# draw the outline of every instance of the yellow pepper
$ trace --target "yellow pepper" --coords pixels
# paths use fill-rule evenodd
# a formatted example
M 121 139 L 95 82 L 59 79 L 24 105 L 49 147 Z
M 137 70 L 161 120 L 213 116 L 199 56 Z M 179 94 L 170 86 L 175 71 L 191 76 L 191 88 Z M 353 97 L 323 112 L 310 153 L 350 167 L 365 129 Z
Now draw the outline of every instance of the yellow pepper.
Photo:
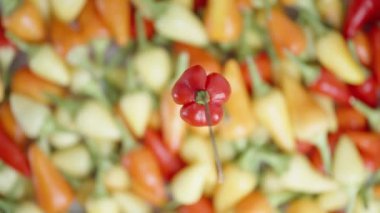
M 231 87 L 231 95 L 229 101 L 225 105 L 228 114 L 228 118 L 225 118 L 220 128 L 220 133 L 221 137 L 227 140 L 239 139 L 244 138 L 251 134 L 254 129 L 256 125 L 255 118 L 253 114 L 250 100 L 248 92 L 244 86 L 244 81 L 238 64 L 236 60 L 231 60 L 226 63 L 224 71 L 224 75 L 229 82 Z
M 237 41 L 240 37 L 242 31 L 243 19 L 241 14 L 238 9 L 237 3 L 233 0 L 222 0 L 224 1 L 216 0 L 210 0 L 207 5 L 205 14 L 204 19 L 206 30 L 211 41 L 221 43 L 229 43 Z
M 355 85 L 359 85 L 363 83 L 366 79 L 366 73 L 361 67 L 355 60 L 351 54 L 347 45 L 343 37 L 339 32 L 335 31 L 329 31 L 324 35 L 320 37 L 316 44 L 317 57 L 321 64 L 332 72 L 339 78 L 343 81 L 347 83 Z

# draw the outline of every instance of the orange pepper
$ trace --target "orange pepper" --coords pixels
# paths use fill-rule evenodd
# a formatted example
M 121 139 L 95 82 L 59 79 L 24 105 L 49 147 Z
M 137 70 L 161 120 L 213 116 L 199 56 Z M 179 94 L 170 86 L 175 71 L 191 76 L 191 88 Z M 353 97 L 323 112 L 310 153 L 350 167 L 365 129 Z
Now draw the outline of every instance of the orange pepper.
M 274 212 L 266 196 L 258 191 L 254 192 L 253 192 L 241 200 L 235 207 L 235 213 L 270 213 Z
M 11 89 L 14 92 L 25 95 L 45 104 L 50 102 L 48 95 L 52 95 L 62 97 L 65 92 L 64 88 L 57 85 L 39 77 L 34 74 L 27 68 L 23 68 L 15 72 L 12 78 Z
M 150 150 L 145 147 L 139 147 L 132 150 L 122 157 L 122 163 L 128 171 L 131 176 L 132 184 L 132 190 L 138 195 L 153 205 L 158 206 L 162 206 L 167 201 L 167 197 L 165 189 L 165 185 L 163 175 L 160 170 L 158 162 L 154 155 Z
M 62 22 L 55 18 L 52 18 L 51 22 L 50 23 L 50 37 L 53 44 L 56 50 L 60 55 L 64 57 L 73 47 L 78 46 L 84 43 L 84 40 L 79 32 L 79 29 L 74 27 L 69 24 Z
M 10 15 L 4 18 L 4 25 L 7 30 L 15 35 L 21 39 L 28 42 L 40 42 L 44 40 L 46 35 L 46 32 L 42 15 L 40 14 L 38 10 L 33 3 L 28 0 L 26 0 Z
M 345 107 L 339 106 L 341 107 L 337 107 L 336 112 L 337 119 L 339 130 L 345 131 L 350 130 L 364 130 L 367 128 L 367 124 L 366 117 L 355 109 L 349 106 Z
M 110 33 L 108 29 L 96 9 L 94 0 L 88 0 L 86 4 L 78 18 L 78 21 L 81 32 L 86 43 L 94 39 L 99 38 L 108 38 Z
M 273 9 L 270 16 L 268 20 L 268 30 L 272 41 L 275 47 L 276 51 L 279 56 L 284 56 L 285 51 L 287 50 L 291 52 L 296 55 L 303 53 L 307 46 L 307 40 L 306 35 L 302 28 L 295 22 L 288 17 L 282 10 L 278 9 Z
M 235 1 L 233 0 L 226 0 L 222 1 L 218 0 L 209 0 L 206 8 L 204 20 L 206 28 L 210 41 L 222 43 L 230 43 L 238 40 L 242 31 L 243 20 L 241 14 Z
M 353 40 L 355 47 L 356 53 L 361 63 L 362 63 L 367 66 L 368 66 L 371 64 L 372 60 L 372 52 L 371 47 L 369 42 L 369 38 L 367 36 L 363 31 L 360 31 L 354 35 Z
M 173 51 L 178 55 L 182 52 L 187 52 L 189 55 L 189 66 L 197 65 L 201 65 L 206 71 L 206 72 L 211 73 L 213 72 L 220 73 L 222 68 L 217 58 L 212 55 L 212 54 L 208 52 L 203 48 L 201 48 L 177 42 L 173 44 Z
M 118 45 L 126 45 L 129 39 L 130 32 L 130 16 L 131 10 L 129 0 L 95 0 L 96 6 L 99 12 L 101 17 L 108 27 L 111 33 L 116 41 Z
M 380 184 L 378 184 L 374 186 L 373 189 L 374 194 L 375 198 L 376 199 L 380 199 Z
M 26 145 L 26 135 L 18 124 L 13 115 L 10 106 L 9 102 L 5 102 L 0 105 L 0 124 L 3 128 L 6 134 L 22 148 Z
M 32 178 L 34 190 L 36 194 L 37 200 L 42 209 L 46 212 L 53 213 L 57 213 L 66 212 L 71 205 L 74 199 L 74 195 L 72 190 L 70 186 L 52 163 L 52 161 L 40 149 L 37 145 L 32 145 L 28 150 L 30 164 L 32 172 Z

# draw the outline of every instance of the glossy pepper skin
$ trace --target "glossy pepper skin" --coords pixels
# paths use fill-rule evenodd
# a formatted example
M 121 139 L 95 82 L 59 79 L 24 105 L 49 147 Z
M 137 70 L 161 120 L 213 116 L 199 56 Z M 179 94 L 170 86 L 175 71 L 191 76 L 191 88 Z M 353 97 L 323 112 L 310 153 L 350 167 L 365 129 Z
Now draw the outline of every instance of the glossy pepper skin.
M 208 124 L 206 114 L 206 107 L 197 99 L 201 92 L 206 92 L 207 99 L 206 103 L 208 104 L 210 115 L 211 125 L 215 125 L 223 118 L 223 111 L 222 104 L 228 100 L 231 90 L 229 83 L 223 76 L 217 73 L 214 73 L 207 75 L 205 70 L 198 64 L 187 69 L 178 80 L 175 84 L 172 90 L 172 97 L 177 104 L 183 105 L 180 112 L 182 119 L 188 123 L 195 126 L 205 126 Z
M 313 83 L 309 85 L 309 88 L 313 91 L 326 95 L 332 98 L 339 103 L 344 104 L 348 104 L 351 96 L 350 92 L 346 84 L 345 84 L 337 78 L 330 72 L 326 69 L 325 68 L 321 68 L 319 76 Z
M 380 6 L 380 1 L 376 0 L 352 0 L 348 7 L 345 20 L 344 23 L 343 29 L 343 33 L 346 38 L 350 38 L 359 30 L 366 24 L 380 19 L 380 12 L 379 14 Z
M 349 85 L 350 90 L 354 97 L 358 98 L 359 99 L 368 105 L 372 107 L 376 107 L 378 104 L 378 84 L 373 76 L 370 76 L 363 84 L 354 86 L 355 85 Z
M 29 177 L 31 173 L 28 161 L 26 156 L 18 146 L 18 145 L 9 138 L 6 134 L 2 127 L 0 125 L 0 160 L 14 169 L 24 176 Z
M 372 48 L 372 59 L 371 68 L 376 78 L 378 85 L 380 85 L 380 24 L 376 24 L 378 25 L 373 26 L 369 34 L 370 45 Z

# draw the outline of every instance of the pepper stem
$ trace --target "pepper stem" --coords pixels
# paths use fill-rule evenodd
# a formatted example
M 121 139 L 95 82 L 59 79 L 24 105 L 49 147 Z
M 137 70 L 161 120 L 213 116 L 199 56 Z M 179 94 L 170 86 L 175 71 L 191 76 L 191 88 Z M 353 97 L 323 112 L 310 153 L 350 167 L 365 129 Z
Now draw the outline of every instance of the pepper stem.
M 330 149 L 328 143 L 327 137 L 327 133 L 322 133 L 324 134 L 320 134 L 313 142 L 314 144 L 318 149 L 320 153 L 322 160 L 324 168 L 327 174 L 329 174 L 331 171 L 331 154 Z
M 211 118 L 210 114 L 210 110 L 208 105 L 207 103 L 203 106 L 205 106 L 206 112 L 206 119 L 209 131 L 210 137 L 212 144 L 213 151 L 215 162 L 216 167 L 217 171 L 217 179 L 218 183 L 223 183 L 224 181 L 224 176 L 221 162 L 217 148 L 214 132 L 211 126 L 212 126 Z
M 264 82 L 259 74 L 258 69 L 252 58 L 252 56 L 247 56 L 246 59 L 247 64 L 249 72 L 251 78 L 252 86 L 252 94 L 257 98 L 263 96 L 268 93 L 271 88 L 270 87 L 266 82 Z
M 318 78 L 320 75 L 320 71 L 318 67 L 306 64 L 297 57 L 290 52 L 288 51 L 287 50 L 286 54 L 292 62 L 296 64 L 300 71 L 302 76 L 305 81 L 307 85 L 311 85 L 316 82 Z
M 368 106 L 362 102 L 354 98 L 353 97 L 350 101 L 350 104 L 357 110 L 364 115 L 367 119 L 371 128 L 372 129 L 376 132 L 380 132 L 380 111 L 376 109 L 373 109 Z
M 137 34 L 138 50 L 141 51 L 142 51 L 147 48 L 148 44 L 146 35 L 145 30 L 145 28 L 142 15 L 141 14 L 138 10 L 135 15 L 136 25 L 137 30 Z

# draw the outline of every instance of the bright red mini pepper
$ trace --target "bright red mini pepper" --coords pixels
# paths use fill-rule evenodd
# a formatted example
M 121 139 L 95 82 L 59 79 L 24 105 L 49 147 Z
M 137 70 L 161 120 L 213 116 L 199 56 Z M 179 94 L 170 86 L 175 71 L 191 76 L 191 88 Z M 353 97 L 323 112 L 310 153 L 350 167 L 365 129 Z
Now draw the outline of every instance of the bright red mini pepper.
M 195 126 L 204 126 L 208 125 L 206 110 L 206 103 L 209 110 L 210 125 L 215 125 L 223 118 L 223 111 L 222 104 L 228 100 L 231 90 L 229 83 L 221 74 L 213 73 L 207 75 L 204 69 L 198 64 L 187 69 L 177 81 L 172 90 L 172 97 L 177 104 L 183 105 L 180 112 L 181 118 L 188 123 Z
M 343 29 L 343 33 L 346 38 L 350 38 L 360 29 L 365 25 L 368 23 L 375 22 L 375 21 L 380 19 L 380 1 L 378 0 L 352 0 L 348 7 L 345 20 L 344 23 Z
M 319 93 L 324 94 L 332 98 L 339 103 L 344 104 L 348 104 L 351 95 L 347 86 L 334 75 L 331 72 L 324 68 L 321 68 L 319 74 L 319 75 L 309 86 L 311 90 Z
M 378 98 L 378 85 L 374 77 L 371 74 L 363 84 L 354 86 L 355 85 L 350 85 L 349 88 L 354 97 L 358 98 L 359 99 L 368 105 L 372 107 L 376 107 L 379 101 Z
M 379 24 L 373 26 L 370 32 L 369 36 L 370 40 L 370 44 L 372 48 L 372 61 L 371 68 L 377 80 L 378 85 L 380 85 L 380 23 L 377 23 Z
M 26 156 L 22 151 L 17 145 L 17 144 L 10 139 L 6 134 L 4 130 L 0 126 L 0 160 L 14 169 L 23 175 L 27 177 L 29 177 L 31 173 L 29 164 Z

